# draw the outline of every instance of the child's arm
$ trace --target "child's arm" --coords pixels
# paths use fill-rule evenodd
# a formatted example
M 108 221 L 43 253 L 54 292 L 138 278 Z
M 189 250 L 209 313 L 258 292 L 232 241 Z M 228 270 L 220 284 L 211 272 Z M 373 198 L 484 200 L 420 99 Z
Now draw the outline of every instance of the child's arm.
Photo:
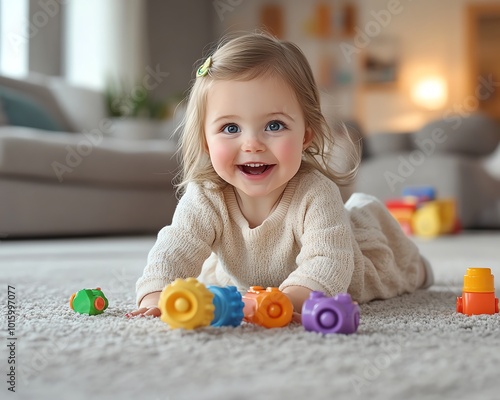
M 300 302 L 300 308 L 311 291 L 320 291 L 329 296 L 347 291 L 354 269 L 354 252 L 352 244 L 353 238 L 349 219 L 345 211 L 338 187 L 330 181 L 313 175 L 308 181 L 308 187 L 297 187 L 302 200 L 294 214 L 298 217 L 297 224 L 300 229 L 298 238 L 301 248 L 296 260 L 297 268 L 280 284 L 280 289 L 285 293 L 292 288 L 296 311 L 300 312 L 301 308 L 297 309 Z M 296 287 L 308 288 L 307 294 L 304 290 L 299 292 Z
M 180 200 L 176 208 L 171 225 L 164 227 L 159 233 L 155 244 L 148 255 L 147 264 L 142 275 L 136 283 L 137 303 L 138 307 L 132 314 L 137 315 L 152 315 L 159 314 L 159 310 L 154 310 L 158 303 L 160 293 L 166 285 L 178 278 L 197 277 L 201 271 L 203 263 L 210 255 L 214 244 L 220 236 L 223 226 L 219 212 L 221 200 L 221 195 L 206 193 L 199 186 L 189 184 L 186 192 Z

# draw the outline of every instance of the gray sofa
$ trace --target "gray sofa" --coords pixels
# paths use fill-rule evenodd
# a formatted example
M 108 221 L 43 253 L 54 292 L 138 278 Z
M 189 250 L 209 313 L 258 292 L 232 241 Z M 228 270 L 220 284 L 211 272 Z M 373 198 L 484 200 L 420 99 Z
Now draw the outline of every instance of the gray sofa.
M 60 79 L 35 76 L 23 81 L 0 76 L 0 161 L 0 238 L 45 237 L 76 235 L 135 234 L 153 234 L 170 222 L 177 202 L 172 181 L 179 166 L 175 156 L 177 142 L 164 136 L 156 139 L 143 140 L 123 139 L 136 129 L 125 120 L 113 122 L 107 118 L 104 96 L 100 93 L 68 85 Z M 457 198 L 460 219 L 465 228 L 500 228 L 500 158 L 498 125 L 480 114 L 461 119 L 436 121 L 413 133 L 372 135 L 363 139 L 363 160 L 354 187 L 341 188 L 345 200 L 353 190 L 372 194 L 383 200 L 400 196 L 403 186 L 432 185 L 438 190 L 438 196 Z M 3 99 L 13 93 L 21 94 L 42 108 L 46 120 L 33 122 L 27 111 L 23 113 Z M 352 133 L 357 128 L 349 123 Z M 11 123 L 8 116 L 18 120 Z
M 0 114 L 0 238 L 37 237 L 52 236 L 155 233 L 170 221 L 176 204 L 176 199 L 172 182 L 178 166 L 175 155 L 177 143 L 169 139 L 143 140 L 120 139 L 112 121 L 107 118 L 104 96 L 100 93 L 67 85 L 63 80 L 39 76 L 33 76 L 23 81 L 0 76 L 0 97 L 3 110 Z M 50 130 L 54 125 L 58 130 Z
M 398 134 L 388 133 L 372 135 L 363 139 L 363 158 L 354 190 L 372 194 L 383 200 L 400 197 L 404 186 L 434 186 L 439 197 L 451 197 L 456 200 L 460 222 L 464 228 L 500 228 L 500 127 L 495 121 L 481 114 L 466 116 L 457 116 L 431 122 L 415 132 Z

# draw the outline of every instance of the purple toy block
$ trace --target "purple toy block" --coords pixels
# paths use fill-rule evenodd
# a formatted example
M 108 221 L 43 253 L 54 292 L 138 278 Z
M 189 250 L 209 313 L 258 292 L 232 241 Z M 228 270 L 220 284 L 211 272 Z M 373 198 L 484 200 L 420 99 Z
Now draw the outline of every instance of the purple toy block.
M 313 331 L 326 334 L 333 333 L 337 333 L 350 334 L 356 332 L 359 324 L 360 316 L 360 309 L 357 303 L 352 301 L 351 296 L 347 293 L 338 294 L 332 297 L 325 296 L 323 292 L 313 291 L 303 305 L 302 310 L 302 324 L 307 331 Z

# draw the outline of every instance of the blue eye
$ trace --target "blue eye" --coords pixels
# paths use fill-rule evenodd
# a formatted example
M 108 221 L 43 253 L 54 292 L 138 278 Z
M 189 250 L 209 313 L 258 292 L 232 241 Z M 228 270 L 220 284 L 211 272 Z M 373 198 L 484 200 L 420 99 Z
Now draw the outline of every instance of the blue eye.
M 266 130 L 269 131 L 280 131 L 286 128 L 285 126 L 282 122 L 278 121 L 272 121 L 266 126 Z
M 233 124 L 228 124 L 223 127 L 223 132 L 231 134 L 233 134 L 241 132 L 240 128 L 237 125 Z

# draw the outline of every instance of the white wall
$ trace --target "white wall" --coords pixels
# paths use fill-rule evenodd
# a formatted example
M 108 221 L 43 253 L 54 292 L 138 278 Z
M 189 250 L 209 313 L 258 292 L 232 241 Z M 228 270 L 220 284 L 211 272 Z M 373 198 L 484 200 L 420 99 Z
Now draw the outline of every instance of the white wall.
M 374 21 L 373 14 L 389 8 L 388 4 L 397 4 L 398 13 L 392 15 L 389 24 L 380 28 L 380 33 L 371 38 L 393 37 L 399 41 L 400 59 L 398 84 L 389 89 L 374 89 L 366 90 L 361 86 L 354 91 L 358 94 L 355 102 L 337 92 L 325 94 L 327 112 L 343 117 L 343 108 L 350 107 L 350 113 L 359 119 L 366 133 L 410 131 L 417 129 L 430 119 L 444 116 L 446 111 L 462 104 L 467 95 L 468 73 L 467 69 L 466 6 L 475 3 L 493 3 L 500 4 L 500 0 L 398 0 L 355 0 L 358 10 L 357 28 L 365 30 L 367 24 Z M 304 24 L 308 16 L 312 15 L 316 2 L 307 2 L 299 0 L 275 0 L 274 2 L 283 6 L 285 15 L 286 39 L 296 42 L 302 49 L 310 61 L 313 70 L 317 69 L 318 55 L 326 46 L 339 46 L 339 40 L 313 39 L 304 35 Z M 410 90 L 412 84 L 420 78 L 428 75 L 439 75 L 447 80 L 449 93 L 446 106 L 442 110 L 430 111 L 420 108 L 411 101 Z M 224 11 L 222 19 L 216 15 L 214 25 L 218 34 L 231 30 L 254 30 L 258 23 L 260 6 L 272 2 L 263 0 L 247 1 L 233 1 L 223 1 L 227 4 L 237 4 L 230 10 Z M 345 0 L 324 0 L 332 5 L 334 12 Z
M 0 74 L 16 77 L 21 77 L 27 75 L 28 71 L 28 53 L 29 37 L 30 33 L 29 28 L 29 7 L 28 0 L 19 0 L 14 2 L 11 0 L 0 0 Z
M 96 89 L 103 89 L 113 80 L 119 79 L 131 85 L 138 82 L 143 77 L 145 68 L 148 64 L 145 28 L 144 2 L 135 0 L 67 0 L 65 27 L 66 31 L 65 44 L 65 76 L 71 83 Z
M 217 38 L 229 32 L 254 31 L 259 28 L 261 6 L 269 4 L 280 4 L 283 10 L 284 28 L 284 38 L 298 45 L 307 58 L 316 76 L 322 62 L 326 59 L 332 60 L 337 68 L 349 68 L 355 70 L 354 79 L 358 79 L 355 74 L 359 71 L 358 61 L 360 56 L 354 55 L 352 64 L 348 62 L 343 55 L 339 45 L 343 39 L 335 35 L 331 39 L 319 39 L 307 33 L 307 24 L 312 22 L 318 2 L 299 0 L 276 0 L 272 1 L 266 0 L 220 0 L 219 3 L 225 3 L 226 7 L 220 9 L 214 15 L 213 25 Z M 356 88 L 346 86 L 337 88 L 333 91 L 320 86 L 322 97 L 322 107 L 328 121 L 332 121 L 336 119 L 351 119 L 353 115 L 353 109 L 357 107 L 357 100 L 354 96 Z M 344 1 L 334 0 L 324 0 L 320 2 L 330 5 L 332 11 L 332 19 Z
M 399 37 L 401 48 L 400 78 L 397 88 L 391 91 L 365 91 L 361 98 L 360 111 L 363 118 L 363 124 L 368 134 L 385 131 L 394 132 L 417 129 L 430 119 L 444 116 L 446 112 L 462 104 L 467 95 L 468 74 L 467 67 L 467 39 L 466 8 L 468 4 L 486 2 L 471 0 L 442 0 L 438 1 L 422 0 L 420 1 L 399 1 L 403 10 L 400 14 L 393 16 L 389 25 L 383 29 L 383 34 Z M 438 75 L 444 77 L 448 83 L 449 97 L 445 107 L 437 111 L 427 111 L 416 106 L 410 99 L 410 88 L 413 83 L 425 75 Z M 361 8 L 359 26 L 363 27 L 374 18 L 372 13 L 387 8 L 387 0 L 370 0 L 370 6 Z M 489 2 L 500 4 L 499 0 L 490 0 Z

